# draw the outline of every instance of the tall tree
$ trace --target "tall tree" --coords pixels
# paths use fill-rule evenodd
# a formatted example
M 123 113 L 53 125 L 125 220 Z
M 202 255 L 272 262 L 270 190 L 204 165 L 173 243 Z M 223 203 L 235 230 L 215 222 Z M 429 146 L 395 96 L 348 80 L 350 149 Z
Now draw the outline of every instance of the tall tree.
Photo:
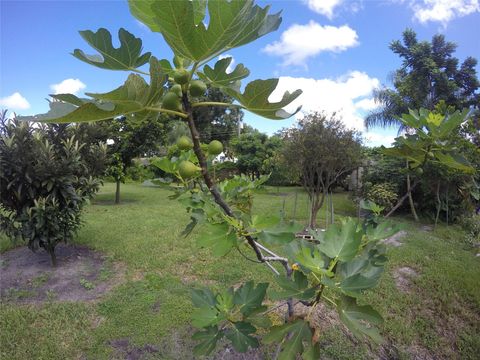
M 257 130 L 250 127 L 246 127 L 241 135 L 235 138 L 231 142 L 232 149 L 237 161 L 237 167 L 241 173 L 249 175 L 253 180 L 260 177 L 260 174 L 269 172 L 267 161 L 272 157 L 273 157 L 276 151 L 281 145 L 277 137 L 270 138 L 269 136 Z
M 416 33 L 410 29 L 406 29 L 402 36 L 402 41 L 398 40 L 391 42 L 389 48 L 402 59 L 402 66 L 393 73 L 393 81 L 394 89 L 385 88 L 377 89 L 374 93 L 375 100 L 381 105 L 379 109 L 372 112 L 364 119 L 366 127 L 381 126 L 398 126 L 402 127 L 402 123 L 397 119 L 401 114 L 408 113 L 408 109 L 415 109 L 424 108 L 432 110 L 436 104 L 442 100 L 447 104 L 459 109 L 472 106 L 478 107 L 480 100 L 480 94 L 476 92 L 480 86 L 475 69 L 477 61 L 474 57 L 467 57 L 460 66 L 459 61 L 454 55 L 457 45 L 445 40 L 444 35 L 438 34 L 433 36 L 432 41 L 418 41 Z
M 333 116 L 329 119 L 325 114 L 316 112 L 308 115 L 298 123 L 298 126 L 284 131 L 284 142 L 283 155 L 284 159 L 289 166 L 292 172 L 296 172 L 300 178 L 303 186 L 308 194 L 311 205 L 309 225 L 312 229 L 316 229 L 316 220 L 317 214 L 323 204 L 324 200 L 331 188 L 341 177 L 345 176 L 359 165 L 362 151 L 361 146 L 361 141 L 357 132 L 346 129 L 342 121 Z
M 229 108 L 214 106 L 206 106 L 204 107 L 199 107 L 194 109 L 194 115 L 198 120 L 198 129 L 204 141 L 209 142 L 212 140 L 219 140 L 224 144 L 228 144 L 231 138 L 237 134 L 239 124 L 243 118 L 243 112 L 241 109 L 234 107 Z M 209 85 L 204 96 L 199 98 L 200 101 L 211 102 L 233 103 L 233 98 L 223 92 L 219 89 Z

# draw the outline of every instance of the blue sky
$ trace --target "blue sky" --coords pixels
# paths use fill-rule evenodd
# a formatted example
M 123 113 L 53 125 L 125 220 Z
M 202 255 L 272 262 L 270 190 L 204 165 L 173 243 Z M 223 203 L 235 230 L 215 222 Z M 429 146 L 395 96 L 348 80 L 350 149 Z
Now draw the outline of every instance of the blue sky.
M 384 85 L 391 86 L 388 75 L 400 66 L 400 59 L 388 49 L 388 43 L 399 38 L 406 27 L 415 29 L 420 40 L 430 40 L 434 34 L 441 33 L 459 46 L 455 54 L 461 61 L 469 55 L 480 59 L 480 42 L 478 38 L 480 19 L 480 0 L 310 0 L 280 1 L 258 1 L 261 6 L 270 4 L 274 12 L 282 10 L 283 21 L 278 31 L 270 34 L 251 44 L 229 52 L 236 64 L 243 63 L 252 71 L 248 81 L 258 78 L 280 77 L 278 92 L 300 88 L 305 92 L 298 101 L 305 111 L 320 110 L 339 112 L 347 125 L 364 132 L 367 145 L 389 144 L 397 130 L 375 128 L 366 133 L 362 125 L 362 117 L 375 106 L 371 96 L 372 88 Z M 108 71 L 93 67 L 69 55 L 77 47 L 88 53 L 93 53 L 79 35 L 78 30 L 95 30 L 105 26 L 115 37 L 119 28 L 123 27 L 143 39 L 144 51 L 150 51 L 159 58 L 171 59 L 173 55 L 159 34 L 151 32 L 130 15 L 126 1 L 1 1 L 0 20 L 1 25 L 0 106 L 22 115 L 42 113 L 48 110 L 46 98 L 50 93 L 73 92 L 81 96 L 85 92 L 102 92 L 111 90 L 124 82 L 127 76 L 126 72 Z M 295 119 L 280 121 L 265 120 L 246 112 L 245 122 L 269 134 L 294 123 Z

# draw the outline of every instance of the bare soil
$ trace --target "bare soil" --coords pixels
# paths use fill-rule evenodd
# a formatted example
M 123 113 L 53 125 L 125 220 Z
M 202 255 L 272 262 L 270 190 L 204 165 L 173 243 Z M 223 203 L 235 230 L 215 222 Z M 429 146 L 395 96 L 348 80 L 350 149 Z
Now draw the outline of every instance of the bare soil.
M 399 290 L 403 292 L 407 292 L 411 291 L 412 284 L 412 280 L 416 278 L 419 274 L 413 269 L 409 267 L 405 266 L 394 270 L 393 275 L 395 282 L 396 285 Z
M 5 301 L 20 303 L 41 303 L 47 301 L 92 301 L 97 299 L 123 280 L 124 271 L 121 266 L 110 261 L 106 256 L 82 246 L 60 244 L 55 248 L 58 264 L 56 268 L 51 266 L 49 254 L 42 250 L 35 253 L 26 247 L 15 248 L 0 255 L 0 300 Z
M 404 231 L 402 230 L 388 238 L 384 239 L 382 242 L 388 245 L 390 245 L 396 247 L 403 245 L 403 244 L 400 240 L 404 238 L 407 234 L 406 231 Z

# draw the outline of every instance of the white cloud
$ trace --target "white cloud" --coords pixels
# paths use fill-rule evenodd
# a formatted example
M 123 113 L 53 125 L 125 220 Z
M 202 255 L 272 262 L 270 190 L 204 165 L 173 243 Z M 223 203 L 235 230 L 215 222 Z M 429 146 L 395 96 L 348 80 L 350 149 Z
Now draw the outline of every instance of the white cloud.
M 355 102 L 355 107 L 360 110 L 369 111 L 374 109 L 378 107 L 380 105 L 375 102 L 374 98 L 365 98 Z
M 347 25 L 339 27 L 325 25 L 325 27 L 311 20 L 308 24 L 304 25 L 295 24 L 282 33 L 280 40 L 266 46 L 263 51 L 270 54 L 284 57 L 284 65 L 302 65 L 307 59 L 325 51 L 338 52 L 344 51 L 359 44 L 357 32 Z
M 333 12 L 334 8 L 341 4 L 344 0 L 303 0 L 304 4 L 305 2 L 311 10 L 317 13 L 325 16 L 329 18 L 330 19 L 332 19 L 334 15 Z
M 66 79 L 59 83 L 50 85 L 50 87 L 54 92 L 54 94 L 67 94 L 65 93 L 75 94 L 82 90 L 86 88 L 86 86 L 83 82 L 78 79 L 74 79 L 70 78 Z
M 229 65 L 226 70 L 226 73 L 231 73 L 234 69 L 235 60 L 232 55 L 228 54 L 223 54 L 218 57 L 219 61 L 220 60 L 222 59 L 231 57 L 232 59 Z
M 4 97 L 0 99 L 0 106 L 3 106 L 9 109 L 13 109 L 24 110 L 30 108 L 30 105 L 26 98 L 22 96 L 19 92 L 16 92 L 12 94 L 12 95 Z
M 353 71 L 336 79 L 324 79 L 281 77 L 277 88 L 271 96 L 269 101 L 278 101 L 285 91 L 292 91 L 296 89 L 303 89 L 303 94 L 285 109 L 288 111 L 293 111 L 300 105 L 302 105 L 302 113 L 313 111 L 324 111 L 328 114 L 336 112 L 348 128 L 353 128 L 359 130 L 364 130 L 362 115 L 359 112 L 359 108 L 367 105 L 365 98 L 371 95 L 372 90 L 380 85 L 379 79 L 369 77 L 366 73 L 358 71 Z M 296 115 L 301 118 L 303 114 Z M 358 103 L 364 104 L 359 107 Z
M 395 136 L 391 135 L 386 135 L 373 132 L 365 132 L 363 135 L 365 144 L 368 146 L 379 146 L 383 145 L 387 147 L 390 147 L 394 141 L 395 140 Z
M 433 22 L 439 22 L 446 26 L 451 20 L 468 15 L 475 12 L 480 12 L 480 5 L 479 0 L 410 0 L 410 6 L 414 12 L 414 18 L 422 23 Z

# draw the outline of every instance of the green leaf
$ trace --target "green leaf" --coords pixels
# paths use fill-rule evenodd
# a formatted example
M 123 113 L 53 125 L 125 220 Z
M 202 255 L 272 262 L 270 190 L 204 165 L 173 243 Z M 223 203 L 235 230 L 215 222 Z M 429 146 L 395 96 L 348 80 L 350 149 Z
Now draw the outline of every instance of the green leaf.
M 271 298 L 275 299 L 296 298 L 302 300 L 310 300 L 315 294 L 315 288 L 308 288 L 308 280 L 306 276 L 300 271 L 294 271 L 292 280 L 283 275 L 278 275 L 275 279 L 278 284 L 282 289 L 280 292 L 274 291 L 271 292 Z
M 313 250 L 308 247 L 300 247 L 300 251 L 295 255 L 295 260 L 301 265 L 307 269 L 315 273 L 315 274 L 322 275 L 327 273 L 326 269 L 324 269 L 325 264 L 322 255 L 315 247 Z
M 341 320 L 347 327 L 357 338 L 361 339 L 366 336 L 369 337 L 377 343 L 381 343 L 382 339 L 375 325 L 380 325 L 383 321 L 383 320 L 379 313 L 375 311 L 372 307 L 368 305 L 360 306 L 356 303 L 356 299 L 351 297 L 343 296 L 337 303 L 337 310 Z
M 302 90 L 297 90 L 292 93 L 285 92 L 282 98 L 279 102 L 270 103 L 268 99 L 275 89 L 276 89 L 279 79 L 269 79 L 265 80 L 254 80 L 247 85 L 243 94 L 241 94 L 230 88 L 225 88 L 224 91 L 235 99 L 247 110 L 263 117 L 275 120 L 279 120 L 289 118 L 298 112 L 301 108 L 301 106 L 296 109 L 293 113 L 286 112 L 283 108 L 288 105 L 301 95 Z
M 205 17 L 206 13 L 206 10 L 207 0 L 194 0 L 192 1 L 194 16 L 194 24 L 197 25 L 201 23 Z
M 234 301 L 234 295 L 233 288 L 228 288 L 230 289 L 224 289 L 219 293 L 217 295 L 215 299 L 216 299 L 216 308 L 224 314 L 228 314 L 233 308 L 235 304 Z
M 237 245 L 237 237 L 235 232 L 230 232 L 230 228 L 228 224 L 224 223 L 216 224 L 206 223 L 205 228 L 197 238 L 197 245 L 201 247 L 208 247 L 212 248 L 213 255 L 218 257 L 223 256 L 227 253 L 234 247 Z
M 161 157 L 163 158 L 154 158 L 154 159 L 150 161 L 150 165 L 154 166 L 158 168 L 167 173 L 174 173 L 176 170 L 176 165 L 171 160 L 166 157 Z
M 302 359 L 305 360 L 316 360 L 320 359 L 320 344 L 318 343 L 314 344 L 311 344 L 307 349 L 302 355 Z
M 362 234 L 357 231 L 357 220 L 350 218 L 346 221 L 342 222 L 342 224 L 334 224 L 329 227 L 325 233 L 323 241 L 319 244 L 318 248 L 324 253 L 332 259 L 337 258 L 341 261 L 348 261 L 354 258 L 357 253 L 359 246 L 360 246 Z
M 442 138 L 449 135 L 454 129 L 458 127 L 469 118 L 470 109 L 466 108 L 462 112 L 456 111 L 452 114 L 445 117 L 445 118 L 438 128 L 438 137 Z
M 192 335 L 192 339 L 201 342 L 195 346 L 193 350 L 194 355 L 198 356 L 203 355 L 208 355 L 215 349 L 217 341 L 219 341 L 223 336 L 223 332 L 219 331 L 217 326 L 213 326 L 207 328 L 202 331 L 198 331 Z
M 301 230 L 303 227 L 302 225 L 294 222 L 289 222 L 287 223 L 282 223 L 275 227 L 263 230 L 258 234 L 258 238 L 268 244 L 277 245 L 275 244 L 283 245 L 292 241 L 295 239 L 295 233 Z
M 384 239 L 392 236 L 400 231 L 402 227 L 389 221 L 383 221 L 375 227 L 369 225 L 366 230 L 366 234 L 370 242 L 371 241 L 376 241 Z
M 210 289 L 206 288 L 202 289 L 191 289 L 191 293 L 192 301 L 195 307 L 211 307 L 215 306 L 216 303 L 215 296 Z
M 471 174 L 475 173 L 475 169 L 468 164 L 468 162 L 462 157 L 458 155 L 455 158 L 451 155 L 447 153 L 437 152 L 435 152 L 435 157 L 444 165 L 450 168 L 454 169 L 459 170 L 466 173 Z
M 57 98 L 71 102 L 81 103 L 78 101 L 83 101 L 83 104 L 77 107 L 70 104 L 61 103 L 63 108 L 58 108 L 58 102 L 51 102 L 51 109 L 48 113 L 44 114 L 27 117 L 22 117 L 22 120 L 55 122 L 56 123 L 85 122 L 111 119 L 123 115 L 134 113 L 142 113 L 142 116 L 148 116 L 153 113 L 148 112 L 146 108 L 150 106 L 157 105 L 163 94 L 163 87 L 167 80 L 166 75 L 161 71 L 161 67 L 157 59 L 153 55 L 150 59 L 151 82 L 149 86 L 142 77 L 136 74 L 130 74 L 125 83 L 118 88 L 110 92 L 101 94 L 89 93 L 88 95 L 94 98 L 94 100 L 84 100 L 63 94 Z
M 245 316 L 249 316 L 255 310 L 262 306 L 262 303 L 265 297 L 267 288 L 270 285 L 267 283 L 260 283 L 254 288 L 254 281 L 248 281 L 235 291 L 234 298 L 234 304 L 240 305 L 240 309 L 241 313 Z
M 285 360 L 294 360 L 297 358 L 297 354 L 302 354 L 304 350 L 304 341 L 311 345 L 312 333 L 308 323 L 300 319 L 294 322 L 285 324 L 280 326 L 276 326 L 271 329 L 270 333 L 263 338 L 264 343 L 268 344 L 281 341 L 289 334 L 293 335 L 283 343 L 281 349 L 278 359 Z
M 204 23 L 204 9 L 202 1 L 176 0 L 165 0 L 161 1 L 149 0 L 129 0 L 130 12 L 153 31 L 162 33 L 165 40 L 176 55 L 197 62 L 207 60 L 228 50 L 251 42 L 266 34 L 277 29 L 281 21 L 279 14 L 268 15 L 269 7 L 263 9 L 258 6 L 254 6 L 252 0 L 222 1 L 208 1 L 208 27 Z
M 383 267 L 379 267 L 371 266 L 367 270 L 349 277 L 342 280 L 339 286 L 344 293 L 354 297 L 356 297 L 361 294 L 361 291 L 375 287 L 377 285 L 381 275 L 383 271 Z
M 199 308 L 195 309 L 192 314 L 192 325 L 199 328 L 206 327 L 217 324 L 221 321 L 225 319 L 224 315 L 219 312 L 216 308 L 204 306 Z
M 130 70 L 135 69 L 145 64 L 149 61 L 151 55 L 150 51 L 142 55 L 142 41 L 121 27 L 118 33 L 120 44 L 120 48 L 114 48 L 112 44 L 112 37 L 109 31 L 101 27 L 96 33 L 89 30 L 85 31 L 80 31 L 80 35 L 95 49 L 101 54 L 99 55 L 86 55 L 81 49 L 75 49 L 73 55 L 77 58 L 92 65 L 105 69 L 118 70 Z
M 258 348 L 259 344 L 258 340 L 249 335 L 256 332 L 256 328 L 250 324 L 246 322 L 235 322 L 233 328 L 231 328 L 225 332 L 225 336 L 232 342 L 232 344 L 236 351 L 243 353 L 247 351 L 249 347 L 254 348 Z
M 212 68 L 207 64 L 203 69 L 203 73 L 199 72 L 198 75 L 201 79 L 207 82 L 216 87 L 222 88 L 227 87 L 231 88 L 236 91 L 240 91 L 240 80 L 247 77 L 251 72 L 242 64 L 238 64 L 232 72 L 227 73 L 227 69 L 230 64 L 232 60 L 231 56 L 220 60 L 215 63 L 214 68 Z

